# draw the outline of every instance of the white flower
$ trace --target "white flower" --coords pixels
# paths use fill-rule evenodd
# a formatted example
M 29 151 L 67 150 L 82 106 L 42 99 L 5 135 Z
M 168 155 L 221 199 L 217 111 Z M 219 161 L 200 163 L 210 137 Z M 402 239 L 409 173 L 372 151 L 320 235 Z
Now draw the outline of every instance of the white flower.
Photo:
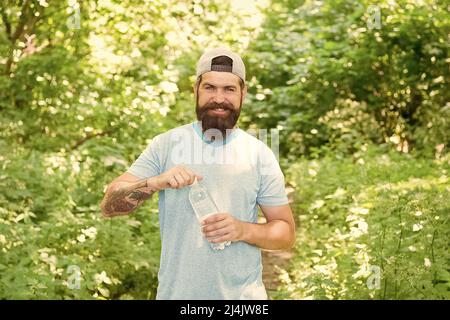
M 389 138 L 389 141 L 395 144 L 399 144 L 400 142 L 400 138 L 399 136 L 394 134 L 394 135 Z
M 323 251 L 321 250 L 313 250 L 313 252 L 320 256 L 322 256 L 323 255 Z
M 417 250 L 415 246 L 409 246 L 408 249 L 412 252 L 416 252 Z
M 48 7 L 48 2 L 47 4 L 46 0 L 39 0 L 38 2 L 40 3 L 38 4 L 44 7 Z
M 364 278 L 368 276 L 370 276 L 370 269 L 369 271 L 366 265 L 361 265 L 358 271 L 354 274 L 352 276 L 353 279 Z
M 78 236 L 77 239 L 80 243 L 82 243 L 86 241 L 85 235 L 83 234 L 82 234 Z
M 421 216 L 423 214 L 422 211 L 416 211 L 415 214 L 415 216 Z
M 313 169 L 309 168 L 311 169 L 308 169 L 308 171 L 309 175 L 314 176 L 318 175 L 317 174 L 317 172 Z
M 322 207 L 325 203 L 325 201 L 321 200 L 317 200 L 311 205 L 310 210 L 318 209 Z
M 367 233 L 368 231 L 368 225 L 365 221 L 362 221 L 358 222 L 358 227 L 363 233 Z
M 311 260 L 312 260 L 314 264 L 318 264 L 319 263 L 321 259 L 318 257 L 312 257 Z
M 361 214 L 365 215 L 369 213 L 369 209 L 365 208 L 356 207 L 352 207 L 351 209 L 350 207 L 350 212 L 356 214 Z
M 167 93 L 171 93 L 178 92 L 178 88 L 176 84 L 172 82 L 166 81 L 162 81 L 159 85 L 162 90 Z
M 72 164 L 72 171 L 75 173 L 79 173 L 80 171 L 80 166 L 78 162 L 76 162 Z
M 355 225 L 358 227 L 350 227 L 350 236 L 354 237 L 355 238 L 359 237 L 362 235 L 367 233 L 368 231 L 368 224 L 364 221 L 354 221 L 349 225 Z
M 330 272 L 326 265 L 316 265 L 312 268 L 315 270 L 324 275 L 329 275 L 330 273 Z
M 346 194 L 347 193 L 346 190 L 342 189 L 343 188 L 338 187 L 334 193 L 335 194 L 332 194 L 325 196 L 325 199 L 334 199 L 339 198 Z
M 260 93 L 257 93 L 255 96 L 256 99 L 260 101 L 264 100 L 265 99 L 265 95 Z
M 108 289 L 106 288 L 98 287 L 98 290 L 103 297 L 109 297 L 110 295 L 110 293 Z
M 128 25 L 127 23 L 122 21 L 123 22 L 119 22 L 115 24 L 116 29 L 120 32 L 122 33 L 126 33 L 128 29 Z
M 423 225 L 421 224 L 414 224 L 413 227 L 413 231 L 421 231 L 419 230 L 423 229 Z
M 95 239 L 95 238 L 97 234 L 97 229 L 94 227 L 89 227 L 91 228 L 83 229 L 82 232 L 83 234 L 91 239 Z
M 424 263 L 425 267 L 430 267 L 431 266 L 431 262 L 428 258 L 424 258 Z
M 112 284 L 112 282 L 110 278 L 107 275 L 105 271 L 103 271 L 99 274 L 95 274 L 95 280 L 97 284 L 105 283 L 108 284 Z
M 284 270 L 281 270 L 281 274 L 279 276 L 279 280 L 286 284 L 290 284 L 291 283 L 291 279 L 290 278 L 289 273 Z

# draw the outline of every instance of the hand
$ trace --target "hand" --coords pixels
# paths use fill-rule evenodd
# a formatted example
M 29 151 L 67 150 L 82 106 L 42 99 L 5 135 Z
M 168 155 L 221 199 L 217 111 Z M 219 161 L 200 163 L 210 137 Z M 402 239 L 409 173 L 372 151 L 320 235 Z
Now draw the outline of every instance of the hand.
M 196 174 L 187 168 L 183 166 L 179 165 L 168 170 L 160 175 L 148 179 L 148 186 L 152 186 L 158 190 L 162 190 L 167 188 L 180 189 L 188 185 L 191 185 L 194 181 L 195 177 L 200 181 L 203 177 Z
M 218 243 L 228 241 L 236 242 L 241 240 L 244 233 L 244 223 L 241 221 L 235 218 L 229 213 L 219 213 L 211 216 L 205 219 L 202 223 L 202 230 L 208 241 L 214 243 Z

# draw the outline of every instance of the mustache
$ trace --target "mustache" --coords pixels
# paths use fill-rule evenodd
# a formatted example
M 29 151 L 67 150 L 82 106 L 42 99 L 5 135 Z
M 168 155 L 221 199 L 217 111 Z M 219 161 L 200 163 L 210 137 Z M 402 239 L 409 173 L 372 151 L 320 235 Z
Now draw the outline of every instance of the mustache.
M 217 109 L 221 108 L 222 109 L 226 110 L 233 111 L 234 109 L 233 105 L 229 103 L 218 103 L 212 102 L 204 105 L 201 109 L 205 111 Z
M 234 105 L 226 101 L 219 103 L 214 102 L 206 103 L 200 107 L 197 99 L 196 106 L 196 114 L 198 120 L 202 121 L 202 127 L 204 131 L 212 128 L 217 129 L 221 131 L 223 136 L 226 137 L 227 135 L 227 129 L 232 129 L 235 125 L 238 119 L 240 114 L 241 108 L 235 108 Z M 228 111 L 227 115 L 222 117 L 218 116 L 213 116 L 209 115 L 208 111 L 216 109 L 221 108 Z

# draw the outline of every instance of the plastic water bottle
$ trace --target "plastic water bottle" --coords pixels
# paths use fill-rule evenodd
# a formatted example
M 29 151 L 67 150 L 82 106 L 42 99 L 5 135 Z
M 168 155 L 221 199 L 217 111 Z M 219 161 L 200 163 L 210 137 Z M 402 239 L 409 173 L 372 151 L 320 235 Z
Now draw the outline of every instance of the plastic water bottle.
M 189 200 L 193 208 L 198 220 L 200 224 L 208 217 L 217 213 L 219 213 L 219 211 L 211 196 L 209 194 L 206 188 L 205 188 L 198 183 L 196 177 L 194 182 L 191 186 L 189 193 Z M 215 250 L 222 250 L 232 242 L 229 241 L 219 243 L 210 243 L 211 247 Z

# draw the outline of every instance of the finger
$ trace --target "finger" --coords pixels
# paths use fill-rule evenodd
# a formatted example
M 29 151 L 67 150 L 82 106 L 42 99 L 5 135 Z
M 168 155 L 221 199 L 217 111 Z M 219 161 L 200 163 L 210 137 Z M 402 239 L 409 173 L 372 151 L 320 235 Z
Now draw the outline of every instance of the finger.
M 206 225 L 220 221 L 224 220 L 225 219 L 229 216 L 229 214 L 223 213 L 217 213 L 219 214 L 215 214 L 209 217 L 204 220 L 203 219 L 202 225 Z
M 189 169 L 185 168 L 183 172 L 187 175 L 188 179 L 188 185 L 192 184 L 194 182 L 195 174 Z
M 191 185 L 196 177 L 198 181 L 199 181 L 203 180 L 203 176 L 200 175 L 195 173 L 189 169 L 186 169 L 187 173 L 192 177 L 192 181 L 190 183 Z
M 174 176 L 174 177 L 178 183 L 178 187 L 176 188 L 181 188 L 184 184 L 184 179 L 181 175 L 180 173 L 176 173 Z
M 212 231 L 221 229 L 226 227 L 229 226 L 230 222 L 226 219 L 207 225 L 206 225 L 202 227 L 202 231 L 205 233 Z
M 183 177 L 184 181 L 183 186 L 185 186 L 189 184 L 190 178 L 189 174 L 186 174 L 188 173 L 184 171 L 180 171 L 179 174 Z
M 216 214 L 209 217 L 202 222 L 202 226 L 204 226 L 216 223 L 223 220 L 227 219 L 228 215 L 218 213 L 220 214 Z
M 173 175 L 172 177 L 170 177 L 167 181 L 167 182 L 171 188 L 176 188 L 178 187 L 178 183 Z
M 232 234 L 228 233 L 223 235 L 222 236 L 211 239 L 208 239 L 208 241 L 214 243 L 218 243 L 222 242 L 231 241 L 231 235 Z
M 232 228 L 229 226 L 224 227 L 213 231 L 208 232 L 204 235 L 208 238 L 213 238 L 222 236 L 226 234 L 228 234 L 232 232 Z

